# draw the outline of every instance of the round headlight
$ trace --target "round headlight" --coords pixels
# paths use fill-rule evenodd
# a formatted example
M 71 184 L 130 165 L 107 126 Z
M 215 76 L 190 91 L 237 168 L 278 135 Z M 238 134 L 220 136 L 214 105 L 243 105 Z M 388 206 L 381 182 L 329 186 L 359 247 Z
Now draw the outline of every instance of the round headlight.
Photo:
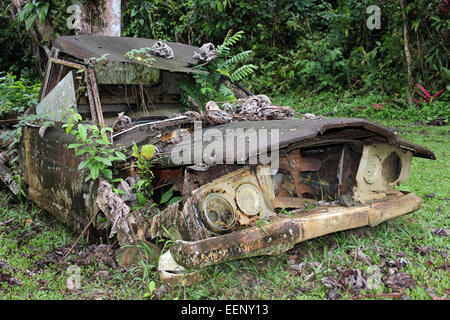
M 203 217 L 206 223 L 210 229 L 214 232 L 219 233 L 224 232 L 231 229 L 234 225 L 236 220 L 236 215 L 233 206 L 229 200 L 220 194 L 216 193 L 212 193 L 207 195 L 203 201 Z
M 379 178 L 380 171 L 382 166 L 380 157 L 377 155 L 371 155 L 367 161 L 366 168 L 366 173 L 364 177 L 364 179 L 368 184 L 372 184 L 376 182 Z
M 236 195 L 236 201 L 241 211 L 248 215 L 252 216 L 256 215 L 260 212 L 261 208 L 261 197 L 259 192 L 257 188 L 250 184 L 241 184 L 237 190 Z

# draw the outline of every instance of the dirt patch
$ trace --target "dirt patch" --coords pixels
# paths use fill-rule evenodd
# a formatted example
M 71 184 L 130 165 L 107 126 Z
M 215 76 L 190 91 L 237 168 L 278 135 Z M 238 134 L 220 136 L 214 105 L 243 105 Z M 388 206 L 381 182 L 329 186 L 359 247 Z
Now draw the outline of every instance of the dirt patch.
M 405 272 L 397 272 L 393 271 L 392 275 L 389 275 L 384 281 L 385 285 L 393 289 L 394 290 L 399 290 L 412 287 L 416 284 L 411 275 Z
M 7 223 L 9 224 L 5 224 L 1 226 L 0 227 L 0 233 L 7 235 L 20 229 L 24 227 L 16 223 Z
M 438 118 L 438 119 L 433 120 L 426 123 L 427 125 L 434 126 L 444 126 L 448 125 L 448 124 L 447 120 L 442 118 Z
M 448 237 L 450 234 L 450 230 L 445 229 L 441 228 L 432 228 L 432 233 L 437 236 L 446 237 Z
M 4 271 L 0 271 L 0 282 L 5 282 L 9 284 L 10 285 L 22 285 L 22 283 L 17 279 L 8 274 L 3 272 Z
M 0 283 L 3 282 L 5 282 L 9 284 L 10 285 L 22 285 L 22 283 L 17 279 L 11 276 L 8 272 L 15 272 L 18 270 L 5 262 L 4 261 L 0 261 Z
M 36 270 L 41 270 L 45 268 L 50 264 L 66 268 L 70 265 L 87 266 L 97 264 L 100 270 L 104 270 L 108 268 L 116 269 L 120 268 L 115 259 L 119 249 L 112 245 L 101 244 L 99 245 L 95 244 L 88 247 L 84 248 L 77 244 L 72 250 L 70 255 L 66 259 L 62 259 L 71 248 L 71 244 L 67 244 L 67 245 L 51 250 L 45 254 L 42 258 L 35 262 L 34 266 Z
M 41 233 L 40 223 L 33 222 L 31 221 L 27 221 L 23 231 L 19 234 L 18 239 L 19 239 L 17 243 L 18 248 L 19 248 L 28 241 L 28 240 Z

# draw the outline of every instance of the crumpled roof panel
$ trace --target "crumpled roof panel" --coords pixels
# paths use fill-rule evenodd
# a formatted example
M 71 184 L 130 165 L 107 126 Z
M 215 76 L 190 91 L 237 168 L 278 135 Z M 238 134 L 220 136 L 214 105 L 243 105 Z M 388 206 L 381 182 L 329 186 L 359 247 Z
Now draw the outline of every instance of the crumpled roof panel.
M 214 145 L 232 148 L 232 152 L 224 151 L 220 160 L 223 163 L 230 161 L 234 162 L 238 161 L 234 144 L 227 146 L 227 138 L 232 140 L 243 134 L 236 129 L 242 129 L 244 130 L 253 129 L 257 130 L 264 129 L 269 131 L 276 128 L 279 132 L 279 139 L 272 141 L 267 141 L 267 145 L 260 145 L 254 141 L 246 139 L 248 146 L 239 146 L 239 150 L 244 150 L 246 156 L 259 154 L 263 150 L 272 150 L 281 149 L 304 142 L 308 142 L 333 130 L 352 129 L 361 129 L 386 139 L 389 144 L 412 151 L 414 156 L 431 159 L 435 159 L 434 153 L 427 148 L 398 138 L 394 132 L 377 124 L 364 119 L 350 118 L 296 119 L 277 120 L 251 121 L 239 122 L 231 122 L 226 124 L 210 127 L 220 132 L 223 139 L 202 140 L 203 150 L 208 147 L 210 151 L 214 149 Z M 191 138 L 184 140 L 174 145 L 181 149 L 184 144 L 192 149 L 191 154 L 195 154 L 195 137 L 193 134 Z M 207 130 L 210 128 L 205 128 L 202 130 Z M 231 158 L 226 157 L 231 154 Z
M 89 59 L 93 57 L 99 58 L 105 54 L 110 54 L 107 58 L 109 62 L 117 62 L 137 64 L 137 62 L 129 60 L 125 54 L 134 49 L 140 49 L 146 47 L 151 48 L 157 40 L 142 38 L 125 37 L 95 36 L 80 35 L 78 36 L 61 36 L 54 41 L 53 47 L 80 60 Z M 198 60 L 192 58 L 197 47 L 179 43 L 168 42 L 163 41 L 174 50 L 174 59 L 168 59 L 154 55 L 151 56 L 156 60 L 152 65 L 153 68 L 171 71 L 172 72 L 197 73 L 203 72 L 189 67 L 191 65 L 197 64 Z

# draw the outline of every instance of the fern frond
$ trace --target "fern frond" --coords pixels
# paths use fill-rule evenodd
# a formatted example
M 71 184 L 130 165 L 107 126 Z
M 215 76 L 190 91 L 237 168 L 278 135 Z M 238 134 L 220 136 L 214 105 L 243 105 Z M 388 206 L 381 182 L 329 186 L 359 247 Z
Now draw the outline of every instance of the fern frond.
M 235 55 L 226 61 L 226 62 L 223 64 L 227 66 L 239 63 L 241 63 L 247 59 L 253 51 L 252 50 L 248 50 L 239 53 Z
M 217 69 L 216 71 L 222 75 L 227 76 L 225 77 L 229 77 L 231 76 L 229 72 L 227 70 Z
M 226 45 L 225 44 L 232 35 L 232 29 L 228 30 L 228 31 L 225 37 L 222 45 Z
M 230 77 L 231 81 L 239 81 L 253 73 L 254 71 L 258 69 L 259 68 L 255 65 L 251 64 L 247 64 L 240 67 L 233 72 Z
M 238 42 L 243 37 L 244 33 L 242 30 L 237 32 L 233 35 L 230 29 L 227 34 L 225 38 L 223 43 L 217 47 L 217 49 L 220 55 L 227 54 L 229 51 L 231 46 L 232 46 Z
M 219 88 L 219 92 L 224 98 L 224 100 L 235 100 L 234 92 L 224 84 L 221 84 Z
M 177 85 L 181 90 L 181 97 L 180 102 L 187 107 L 190 107 L 188 100 L 188 97 L 190 97 L 194 100 L 200 105 L 202 104 L 202 94 L 200 90 L 195 84 L 187 82 L 188 81 L 182 80 L 177 81 Z
M 239 41 L 243 37 L 244 33 L 245 32 L 241 30 L 237 32 L 233 35 L 231 33 L 231 29 L 227 34 L 227 35 L 222 45 L 226 46 L 228 47 L 233 45 Z

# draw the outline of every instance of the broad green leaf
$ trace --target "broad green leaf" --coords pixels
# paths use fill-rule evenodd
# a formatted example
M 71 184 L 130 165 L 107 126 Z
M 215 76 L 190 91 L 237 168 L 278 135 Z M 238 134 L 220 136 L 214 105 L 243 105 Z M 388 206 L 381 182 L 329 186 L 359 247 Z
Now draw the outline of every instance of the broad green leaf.
M 139 154 L 137 145 L 135 143 L 132 148 L 132 156 L 136 158 L 139 158 Z
M 43 23 L 45 20 L 46 16 L 48 12 L 49 7 L 49 3 L 44 3 L 43 5 L 39 5 L 36 9 L 37 12 L 40 20 Z
M 126 161 L 126 155 L 119 151 L 115 151 L 116 156 L 119 160 Z
M 75 155 L 77 156 L 82 155 L 86 153 L 90 153 L 91 152 L 91 148 L 87 147 L 86 147 L 76 150 Z M 82 146 L 82 144 L 78 144 L 78 147 Z
M 126 192 L 124 190 L 120 189 L 115 189 L 115 193 L 118 194 L 126 194 Z
M 174 197 L 171 199 L 170 200 L 168 203 L 169 206 L 173 204 L 173 203 L 180 202 L 182 201 L 183 197 L 179 196 L 180 197 Z
M 69 147 L 66 148 L 70 149 L 74 149 L 79 147 L 80 145 L 81 144 L 74 143 L 67 146 Z
M 95 156 L 94 158 L 95 160 L 104 164 L 107 166 L 112 166 L 112 162 L 109 159 L 98 156 Z
M 37 14 L 35 13 L 31 15 L 25 20 L 26 30 L 29 30 L 37 18 Z
M 144 145 L 141 150 L 141 155 L 147 160 L 149 160 L 153 158 L 155 153 L 155 146 L 150 144 L 146 144 L 148 145 Z
M 97 165 L 93 165 L 90 169 L 90 174 L 93 180 L 96 180 L 98 178 L 99 174 L 99 167 Z
M 223 7 L 221 2 L 219 1 L 216 2 L 216 3 L 218 11 L 221 12 L 223 11 Z
M 91 127 L 92 134 L 96 137 L 100 136 L 99 135 L 99 128 L 97 126 L 93 125 Z
M 23 22 L 26 17 L 29 17 L 30 14 L 34 8 L 34 5 L 31 3 L 27 3 L 22 10 L 18 15 L 18 17 L 17 17 L 19 22 Z
M 102 172 L 103 176 L 107 179 L 112 179 L 112 171 L 109 169 L 104 169 Z
M 173 194 L 173 187 L 172 187 L 162 195 L 160 202 L 160 204 L 163 204 L 167 202 L 172 198 Z
M 155 288 L 155 283 L 154 281 L 150 281 L 149 285 L 148 286 L 148 293 L 151 294 L 152 294 Z
M 90 160 L 91 159 L 87 159 L 83 161 L 79 164 L 78 169 L 78 170 L 82 170 L 89 164 Z
M 72 131 L 73 127 L 73 125 L 69 125 L 65 126 L 66 130 L 66 134 L 68 134 Z
M 86 127 L 81 124 L 79 124 L 78 127 L 78 132 L 81 140 L 85 143 L 86 141 L 87 135 L 87 131 Z
M 137 200 L 138 198 L 138 202 L 140 205 L 144 205 L 146 204 L 148 200 L 147 199 L 143 193 L 138 192 L 137 194 L 136 192 Z
M 105 145 L 109 145 L 110 143 L 110 141 L 106 133 L 106 130 L 103 128 L 101 131 L 101 136 L 103 141 Z

